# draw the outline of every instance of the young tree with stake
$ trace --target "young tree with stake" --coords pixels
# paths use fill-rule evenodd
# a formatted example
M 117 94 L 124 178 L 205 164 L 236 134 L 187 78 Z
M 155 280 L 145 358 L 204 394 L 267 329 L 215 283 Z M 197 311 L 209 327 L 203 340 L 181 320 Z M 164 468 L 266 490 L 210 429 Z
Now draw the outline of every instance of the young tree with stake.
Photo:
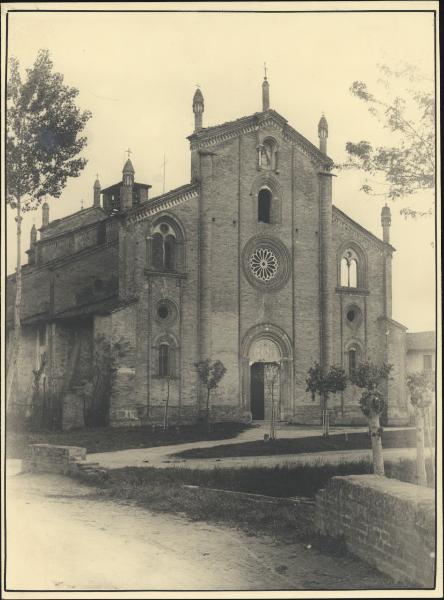
M 33 66 L 27 70 L 26 78 L 22 80 L 17 59 L 10 58 L 6 97 L 7 103 L 6 118 L 6 203 L 16 212 L 17 234 L 17 247 L 16 288 L 14 314 L 14 332 L 10 357 L 8 364 L 6 397 L 9 404 L 20 349 L 21 331 L 20 319 L 22 282 L 21 275 L 21 232 L 22 214 L 37 209 L 46 195 L 59 198 L 69 177 L 78 177 L 88 161 L 78 156 L 88 143 L 86 137 L 81 134 L 91 114 L 87 111 L 82 111 L 74 104 L 79 90 L 63 84 L 63 75 L 52 71 L 53 66 L 48 50 L 40 50 Z
M 368 418 L 371 436 L 373 464 L 374 473 L 378 475 L 385 476 L 382 448 L 382 428 L 380 424 L 380 417 L 383 412 L 386 405 L 386 399 L 379 388 L 383 381 L 387 381 L 393 365 L 385 364 L 379 365 L 369 362 L 363 362 L 354 370 L 350 377 L 352 383 L 363 390 L 361 395 L 360 404 L 361 409 L 364 415 Z
M 347 383 L 347 378 L 344 369 L 340 367 L 332 366 L 326 373 L 317 362 L 315 365 L 309 369 L 306 381 L 307 386 L 306 391 L 310 391 L 313 402 L 317 393 L 320 397 L 322 413 L 323 437 L 329 437 L 329 423 L 328 402 L 329 394 L 333 394 L 345 390 Z
M 198 373 L 200 380 L 207 390 L 206 403 L 206 423 L 207 431 L 210 432 L 210 394 L 211 390 L 217 388 L 219 383 L 225 374 L 226 372 L 226 368 L 220 360 L 217 360 L 212 363 L 210 359 L 206 359 L 194 364 Z

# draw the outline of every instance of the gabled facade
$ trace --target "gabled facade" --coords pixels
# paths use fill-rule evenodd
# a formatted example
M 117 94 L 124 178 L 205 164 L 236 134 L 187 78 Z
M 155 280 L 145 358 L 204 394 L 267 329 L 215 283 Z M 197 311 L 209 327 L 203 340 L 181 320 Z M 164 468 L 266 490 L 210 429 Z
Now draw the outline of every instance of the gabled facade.
M 148 184 L 137 184 L 130 159 L 124 166 L 121 182 L 102 190 L 96 180 L 92 207 L 50 224 L 46 205 L 39 242 L 34 231 L 23 279 L 24 292 L 22 360 L 37 365 L 42 346 L 49 353 L 44 375 L 52 382 L 58 381 L 65 426 L 82 425 L 81 404 L 91 391 L 93 354 L 98 339 L 124 343 L 126 351 L 119 355 L 109 409 L 109 423 L 115 426 L 162 422 L 167 394 L 170 422 L 195 423 L 204 409 L 204 394 L 193 364 L 204 358 L 221 359 L 228 371 L 212 397 L 212 419 L 241 421 L 270 418 L 271 398 L 267 383 L 271 363 L 279 364 L 279 377 L 273 392 L 279 419 L 305 423 L 319 422 L 320 410 L 305 390 L 306 373 L 316 360 L 325 365 L 338 364 L 350 371 L 364 358 L 395 363 L 394 378 L 389 385 L 388 422 L 403 422 L 407 416 L 404 377 L 405 354 L 400 353 L 406 329 L 391 319 L 391 279 L 390 210 L 384 206 L 381 216 L 383 239 L 377 238 L 332 205 L 332 161 L 327 155 L 328 124 L 324 116 L 318 124 L 319 148 L 300 135 L 269 104 L 269 81 L 264 80 L 262 91 L 263 111 L 219 126 L 203 128 L 204 100 L 200 89 L 194 96 L 195 131 L 189 136 L 191 155 L 191 183 L 150 200 Z M 332 405 L 334 422 L 362 422 L 358 391 L 350 387 Z M 17 401 L 27 403 L 31 379 L 18 382 Z M 10 278 L 8 300 L 12 300 L 14 283 Z

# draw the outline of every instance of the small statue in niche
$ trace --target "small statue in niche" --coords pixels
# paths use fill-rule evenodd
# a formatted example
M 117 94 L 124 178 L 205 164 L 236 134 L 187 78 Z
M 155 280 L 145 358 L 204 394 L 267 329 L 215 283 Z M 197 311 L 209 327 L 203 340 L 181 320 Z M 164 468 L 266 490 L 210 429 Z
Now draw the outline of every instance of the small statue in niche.
M 276 151 L 275 148 L 275 144 L 270 140 L 265 140 L 264 143 L 259 146 L 259 153 L 260 167 L 271 170 L 275 168 L 275 155 Z

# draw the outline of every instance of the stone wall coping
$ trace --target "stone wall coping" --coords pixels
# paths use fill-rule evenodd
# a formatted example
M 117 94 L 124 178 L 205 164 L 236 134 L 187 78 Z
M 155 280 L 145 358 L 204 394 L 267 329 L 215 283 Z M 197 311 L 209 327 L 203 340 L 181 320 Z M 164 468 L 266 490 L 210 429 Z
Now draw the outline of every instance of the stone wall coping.
M 83 447 L 66 445 L 57 445 L 45 443 L 39 443 L 35 444 L 30 444 L 29 447 L 34 448 L 47 448 L 60 449 L 79 450 L 81 451 L 85 449 Z
M 410 483 L 377 475 L 368 474 L 366 475 L 359 475 L 341 476 L 333 477 L 330 481 L 330 486 L 335 486 L 335 481 L 339 484 L 343 482 L 379 492 L 391 497 L 420 504 L 429 504 L 434 506 L 435 498 L 434 489 L 420 486 Z

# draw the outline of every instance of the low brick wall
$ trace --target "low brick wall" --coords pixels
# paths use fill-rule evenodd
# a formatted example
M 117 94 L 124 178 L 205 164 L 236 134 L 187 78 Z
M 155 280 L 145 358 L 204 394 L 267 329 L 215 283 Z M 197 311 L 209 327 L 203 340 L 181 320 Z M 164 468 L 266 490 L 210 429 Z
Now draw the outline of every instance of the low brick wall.
M 320 534 L 343 539 L 349 551 L 377 568 L 397 581 L 410 583 L 418 587 L 433 588 L 434 584 L 435 546 L 435 524 L 434 493 L 432 489 L 374 475 L 353 475 L 332 478 L 325 489 L 320 490 L 316 497 L 315 528 Z
M 72 474 L 73 470 L 79 462 L 84 462 L 86 458 L 86 449 L 81 447 L 69 446 L 59 446 L 47 444 L 33 444 L 28 447 L 28 453 L 22 464 L 23 471 L 56 473 L 65 474 Z

